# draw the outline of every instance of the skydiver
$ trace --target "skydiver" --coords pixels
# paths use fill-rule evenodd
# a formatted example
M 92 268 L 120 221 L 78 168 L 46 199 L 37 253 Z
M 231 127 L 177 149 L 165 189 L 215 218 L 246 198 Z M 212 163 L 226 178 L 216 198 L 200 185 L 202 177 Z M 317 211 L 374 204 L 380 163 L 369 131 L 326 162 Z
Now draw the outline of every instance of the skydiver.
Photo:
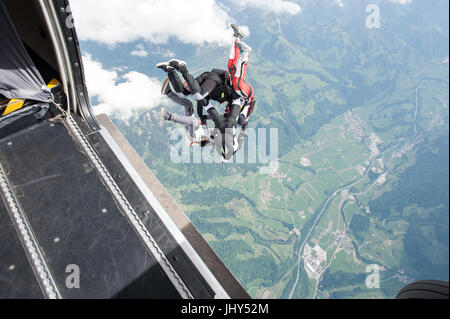
M 230 160 L 238 148 L 234 145 L 236 140 L 235 136 L 237 124 L 241 125 L 241 133 L 238 140 L 242 142 L 245 137 L 245 129 L 250 115 L 253 110 L 255 103 L 253 92 L 253 88 L 247 83 L 244 80 L 248 63 L 248 54 L 252 49 L 241 40 L 245 35 L 236 25 L 232 24 L 231 26 L 234 32 L 233 42 L 228 63 L 228 69 L 229 73 L 223 70 L 214 69 L 209 72 L 202 73 L 199 77 L 195 78 L 188 72 L 186 62 L 177 59 L 173 59 L 168 62 L 157 63 L 157 67 L 167 72 L 169 80 L 176 96 L 182 99 L 192 96 L 197 102 L 197 113 L 202 122 L 206 122 L 207 118 L 212 119 L 220 133 L 215 132 L 216 141 L 222 141 L 221 149 L 222 155 L 226 160 Z M 209 99 L 221 103 L 228 102 L 224 116 L 220 115 L 214 107 L 209 103 Z M 179 71 L 182 75 L 186 82 L 184 86 L 175 71 Z M 203 116 L 203 110 L 207 110 L 208 116 Z
M 252 49 L 241 40 L 246 36 L 235 24 L 230 24 L 234 31 L 233 44 L 230 53 L 228 64 L 228 69 L 231 79 L 233 88 L 241 97 L 244 101 L 239 116 L 238 123 L 245 128 L 249 117 L 253 110 L 256 102 L 254 95 L 253 87 L 244 80 L 248 63 L 248 56 Z

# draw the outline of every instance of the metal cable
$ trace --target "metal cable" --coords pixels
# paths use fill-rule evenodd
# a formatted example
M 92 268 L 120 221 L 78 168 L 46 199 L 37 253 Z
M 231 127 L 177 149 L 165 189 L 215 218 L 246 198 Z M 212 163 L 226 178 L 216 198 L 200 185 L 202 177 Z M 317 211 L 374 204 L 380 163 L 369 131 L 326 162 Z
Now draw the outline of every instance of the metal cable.
M 35 273 L 42 289 L 47 298 L 52 299 L 61 299 L 61 296 L 57 288 L 56 284 L 46 263 L 38 243 L 24 214 L 20 206 L 1 163 L 0 166 L 0 184 L 1 194 L 5 203 L 9 208 L 10 215 L 17 233 L 20 237 L 28 257 L 32 264 Z

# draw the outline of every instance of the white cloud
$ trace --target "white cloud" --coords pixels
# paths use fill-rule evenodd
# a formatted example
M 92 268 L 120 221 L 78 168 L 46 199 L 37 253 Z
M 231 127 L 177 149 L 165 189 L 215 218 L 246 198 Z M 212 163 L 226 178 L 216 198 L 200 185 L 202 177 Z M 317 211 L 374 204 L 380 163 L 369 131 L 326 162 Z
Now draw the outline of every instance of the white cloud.
M 131 71 L 125 74 L 121 75 L 115 70 L 108 70 L 104 69 L 101 63 L 92 59 L 91 55 L 83 54 L 83 62 L 88 90 L 91 97 L 96 97 L 99 103 L 93 107 L 95 114 L 105 113 L 124 120 L 129 119 L 135 111 L 145 109 L 150 109 L 160 105 L 164 98 L 160 91 L 161 83 L 157 80 L 139 72 Z
M 390 0 L 391 2 L 403 5 L 405 5 L 409 4 L 413 1 L 411 0 Z
M 153 54 L 155 54 L 165 56 L 171 58 L 175 57 L 177 55 L 174 52 L 168 49 L 165 49 L 158 47 L 150 52 Z
M 231 40 L 231 32 L 229 26 L 231 19 L 225 11 L 212 0 L 191 0 L 187 1 L 173 0 L 126 0 L 77 0 L 71 2 L 71 7 L 80 40 L 90 40 L 113 46 L 119 43 L 125 43 L 139 40 L 143 40 L 158 44 L 165 44 L 171 36 L 183 42 L 195 44 L 214 43 L 227 46 Z
M 344 8 L 344 4 L 343 0 L 334 0 L 334 1 L 333 3 L 338 6 L 342 8 L 343 6 Z
M 142 40 L 156 44 L 165 44 L 172 37 L 185 43 L 196 44 L 214 43 L 223 46 L 228 46 L 233 35 L 229 26 L 234 19 L 228 14 L 234 12 L 213 0 L 126 0 L 73 0 L 71 4 L 75 24 L 80 40 L 90 40 L 112 46 L 121 43 L 127 43 Z M 286 13 L 294 15 L 301 11 L 300 6 L 294 2 L 283 0 L 232 0 L 233 4 L 242 7 L 255 7 L 279 14 Z M 135 51 L 136 55 L 145 54 L 140 51 Z
M 149 54 L 148 53 L 144 48 L 143 45 L 139 44 L 140 45 L 137 45 L 135 50 L 131 51 L 130 55 L 141 57 L 145 57 Z
M 273 12 L 277 14 L 283 13 L 287 13 L 293 15 L 297 14 L 301 12 L 301 7 L 297 4 L 293 2 L 289 1 L 281 0 L 232 0 L 236 3 L 242 6 L 247 7 L 253 7 L 262 9 Z
M 166 50 L 165 53 L 165 55 L 171 58 L 175 57 L 175 53 L 170 50 Z

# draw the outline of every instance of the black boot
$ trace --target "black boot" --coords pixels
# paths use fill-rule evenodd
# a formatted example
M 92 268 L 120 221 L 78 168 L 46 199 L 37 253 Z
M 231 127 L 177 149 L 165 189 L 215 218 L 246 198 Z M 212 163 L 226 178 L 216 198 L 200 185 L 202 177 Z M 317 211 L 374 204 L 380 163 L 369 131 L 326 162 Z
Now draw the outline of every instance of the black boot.
M 171 66 L 170 66 L 168 62 L 161 62 L 157 64 L 156 63 L 156 67 L 161 69 L 167 73 L 170 71 L 174 71 L 174 68 Z
M 169 61 L 169 65 L 174 68 L 181 72 L 186 69 L 187 64 L 186 63 L 186 62 L 181 60 L 175 59 L 173 59 Z

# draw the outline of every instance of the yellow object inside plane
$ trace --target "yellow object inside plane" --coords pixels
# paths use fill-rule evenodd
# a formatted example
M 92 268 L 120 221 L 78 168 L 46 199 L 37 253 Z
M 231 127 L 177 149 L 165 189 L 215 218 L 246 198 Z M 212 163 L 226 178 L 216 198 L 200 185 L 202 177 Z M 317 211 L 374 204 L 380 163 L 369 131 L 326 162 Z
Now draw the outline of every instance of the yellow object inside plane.
M 25 100 L 23 99 L 11 99 L 7 105 L 2 115 L 0 116 L 4 116 L 22 108 L 25 102 Z M 59 84 L 59 81 L 56 79 L 52 79 L 47 85 L 48 88 L 50 89 L 54 87 Z

